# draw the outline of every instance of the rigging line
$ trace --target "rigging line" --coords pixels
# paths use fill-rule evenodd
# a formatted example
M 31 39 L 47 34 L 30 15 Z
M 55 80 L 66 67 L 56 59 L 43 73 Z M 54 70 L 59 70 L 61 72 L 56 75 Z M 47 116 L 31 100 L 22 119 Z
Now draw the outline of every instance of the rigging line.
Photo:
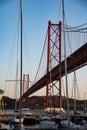
M 18 64 L 19 66 L 18 59 L 18 51 L 19 53 L 18 48 L 18 43 L 17 45 L 17 57 L 16 70 L 16 76 L 15 74 L 16 78 L 15 76 L 16 81 L 15 86 L 15 96 L 14 94 L 15 97 L 14 98 L 16 99 L 15 104 L 15 110 L 17 110 L 17 101 L 18 89 L 18 80 L 17 82 L 18 78 L 18 73 L 19 71 L 18 72 L 19 68 Z M 18 34 L 19 34 L 19 33 L 18 32 Z
M 60 13 L 61 9 L 61 0 L 59 1 L 59 5 L 58 12 L 59 12 L 58 17 L 58 22 L 59 20 L 60 15 L 61 11 Z
M 5 81 L 5 96 L 8 94 L 6 93 L 7 91 L 6 83 Z
M 67 37 L 69 42 L 68 41 L 69 45 L 68 43 L 70 50 L 71 54 L 72 53 L 72 49 L 69 37 L 69 33 L 67 33 Z M 67 24 L 65 13 L 62 7 L 62 11 L 64 15 L 65 19 L 65 32 L 67 32 L 66 29 L 66 22 Z M 63 1 L 61 2 L 63 3 Z M 63 6 L 63 4 L 61 5 Z
M 13 54 L 14 50 L 15 46 L 14 48 L 15 44 L 16 38 L 19 26 L 19 20 L 18 20 L 16 34 L 15 32 L 15 36 L 12 48 L 11 54 L 8 67 L 7 76 L 6 74 L 6 79 L 7 79 L 9 71 L 10 71 L 11 62 L 10 61 L 12 61 Z M 18 32 L 18 34 L 19 34 L 19 33 Z
M 22 19 L 22 29 L 23 31 L 22 31 L 22 35 L 23 35 L 23 43 L 22 43 L 24 47 L 24 49 L 25 51 L 24 52 L 25 52 L 25 56 L 26 58 L 25 59 L 26 59 L 26 61 L 28 61 L 27 53 L 28 51 L 27 50 L 28 49 L 28 46 L 26 47 L 25 44 L 23 44 L 23 43 L 27 43 L 27 42 L 24 42 L 25 39 L 24 39 L 26 35 L 24 34 L 25 31 L 24 31 L 24 24 L 23 23 L 24 23 L 23 19 Z M 27 69 L 27 73 L 28 73 L 28 67 L 27 64 L 28 62 L 26 62 L 26 65 L 25 65 Z M 24 64 L 25 62 L 23 63 Z M 23 17 L 23 16 L 22 16 Z M 27 48 L 27 49 L 26 49 Z
M 69 47 L 72 55 L 72 49 L 69 37 L 69 33 L 67 31 L 68 42 L 69 40 L 68 44 L 69 42 Z M 65 23 L 67 23 L 66 19 L 66 15 L 65 18 Z
M 30 65 L 30 60 L 29 55 L 28 51 L 29 53 L 28 49 L 28 45 L 26 41 L 26 36 L 25 38 L 26 35 L 24 33 L 25 31 L 23 31 L 24 40 L 25 42 L 24 51 L 25 49 L 24 53 L 25 51 L 26 62 L 26 66 L 27 72 L 28 74 L 28 66 L 31 68 Z M 23 25 L 23 30 L 24 30 L 24 27 Z M 31 69 L 29 70 L 31 71 Z M 25 62 L 24 61 L 24 63 L 25 63 Z
M 23 28 L 22 26 L 23 30 L 23 40 L 25 41 L 24 44 L 25 42 L 24 46 L 25 44 L 24 48 L 25 52 L 24 50 L 26 58 L 26 67 L 27 73 L 29 72 L 28 65 L 30 69 L 29 78 L 31 75 L 31 80 L 32 78 L 32 71 L 30 61 L 30 57 L 28 51 L 29 53 L 28 49 L 28 45 L 26 39 L 27 39 L 26 36 L 25 31 L 24 24 L 22 24 Z M 24 22 L 23 21 L 23 23 L 24 23 Z M 25 62 L 24 61 L 24 63 L 25 63 Z M 30 75 L 30 73 L 31 73 L 31 74 Z
M 76 80 L 76 84 L 78 97 L 80 100 L 80 96 L 78 86 L 77 77 Z
M 27 52 L 27 47 L 24 47 L 25 51 L 26 62 L 26 66 L 27 72 L 28 74 L 28 58 L 27 54 L 28 50 Z M 25 63 L 25 62 L 24 61 L 24 63 Z
M 33 84 L 35 83 L 39 70 L 41 63 L 44 51 L 44 50 L 46 43 L 47 37 L 47 33 L 46 31 L 46 35 L 44 43 L 42 52 L 39 64 L 36 75 L 35 76 Z M 48 30 L 48 29 L 47 28 L 47 30 Z
M 64 81 L 62 77 L 61 81 L 62 79 L 61 83 L 62 81 L 62 85 L 63 91 L 62 90 L 63 93 L 65 98 L 65 92 Z
M 73 85 L 72 90 L 72 99 L 73 97 L 74 94 L 73 93 L 75 88 L 78 95 L 79 100 L 80 98 L 78 86 L 77 77 L 76 79 L 76 74 L 74 74 L 73 80 L 73 84 L 72 87 Z M 76 71 L 73 72 L 76 73 Z M 76 97 L 76 94 L 75 95 Z
M 70 53 L 72 53 L 72 49 L 69 36 L 69 32 L 68 34 L 69 31 L 67 31 L 66 23 L 65 26 L 65 32 L 67 32 L 67 37 L 69 42 L 68 43 L 70 49 Z M 66 15 L 65 17 L 65 24 L 66 22 L 67 23 L 66 19 Z M 63 28 L 62 31 L 63 33 Z
M 69 115 L 69 102 L 68 91 L 68 87 L 67 74 L 67 67 L 66 54 L 66 45 L 65 32 L 65 17 L 64 4 L 64 0 L 62 0 L 62 6 L 63 20 L 63 25 L 64 37 L 63 36 L 64 44 L 64 52 L 65 66 L 65 81 L 66 87 L 66 91 L 67 105 L 67 115 Z M 69 122 L 68 120 L 68 124 L 69 126 Z

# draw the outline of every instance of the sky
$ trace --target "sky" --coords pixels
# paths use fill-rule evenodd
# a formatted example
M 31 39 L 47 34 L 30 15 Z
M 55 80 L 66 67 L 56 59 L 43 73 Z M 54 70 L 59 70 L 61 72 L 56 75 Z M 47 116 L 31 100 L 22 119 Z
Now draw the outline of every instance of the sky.
M 43 47 L 46 34 L 48 25 L 48 21 L 51 19 L 52 23 L 57 23 L 62 20 L 62 8 L 61 1 L 63 0 L 23 0 L 23 40 L 24 44 L 23 46 L 27 51 L 28 57 L 28 61 L 26 56 L 27 55 L 23 53 L 24 68 L 23 72 L 25 73 L 29 73 L 29 74 L 31 78 L 30 80 L 34 80 L 34 77 L 36 73 L 39 63 Z M 7 95 L 14 98 L 14 88 L 12 84 L 13 83 L 8 83 L 4 81 L 9 78 L 14 79 L 15 77 L 16 64 L 17 52 L 17 42 L 19 42 L 19 38 L 17 38 L 21 35 L 18 33 L 20 30 L 20 26 L 19 21 L 20 23 L 19 16 L 19 0 L 0 0 L 0 76 L 0 88 L 5 90 Z M 74 27 L 82 24 L 87 23 L 87 18 L 86 14 L 87 10 L 87 0 L 64 0 L 65 6 L 64 4 L 65 9 L 65 13 L 67 25 Z M 82 100 L 84 97 L 84 92 L 86 92 L 87 88 L 87 82 L 86 78 L 87 72 L 87 66 L 86 66 L 77 71 L 77 78 L 79 90 L 79 92 Z M 69 95 L 71 95 L 73 78 L 73 73 L 68 75 L 69 81 Z M 43 90 L 36 93 L 38 95 L 45 95 L 45 93 Z M 16 52 L 15 50 L 16 47 Z M 20 51 L 19 49 L 18 52 Z

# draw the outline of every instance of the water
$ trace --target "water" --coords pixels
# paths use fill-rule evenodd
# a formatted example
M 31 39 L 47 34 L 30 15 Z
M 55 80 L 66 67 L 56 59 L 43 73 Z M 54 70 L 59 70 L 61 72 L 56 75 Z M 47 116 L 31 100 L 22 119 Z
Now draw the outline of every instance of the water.
M 22 114 L 32 113 L 33 114 L 42 115 L 43 114 L 44 116 L 44 111 L 42 110 L 22 110 Z M 1 128 L 2 128 L 6 129 L 4 128 L 9 129 L 13 128 L 15 127 L 11 125 L 11 126 L 7 124 L 3 123 L 1 123 Z M 21 126 L 26 129 L 31 128 L 39 128 L 39 125 L 27 126 L 26 126 L 22 124 Z M 15 114 L 15 111 L 13 110 L 6 110 L 5 109 L 4 114 Z M 72 111 L 70 111 L 70 115 L 73 115 L 75 113 Z M 85 112 L 81 112 L 79 113 L 83 113 Z M 85 115 L 87 114 L 86 112 Z M 65 113 L 66 113 L 66 112 L 65 111 Z
M 14 128 L 14 124 L 13 126 L 11 126 L 7 124 L 2 123 L 1 125 L 1 129 L 2 128 L 6 129 L 4 128 L 9 129 L 13 129 Z M 39 125 L 26 126 L 25 127 L 22 123 L 21 127 L 26 129 L 31 128 L 39 128 Z
M 44 110 L 22 110 L 22 114 L 32 113 L 33 114 L 38 114 L 39 115 L 44 114 Z M 3 113 L 6 114 L 12 114 L 19 113 L 14 111 L 16 110 L 4 110 Z
M 26 114 L 30 113 L 34 114 L 39 115 L 43 114 L 43 110 L 22 110 L 22 114 Z M 1 123 L 1 128 L 3 128 L 10 129 L 11 127 L 11 129 L 14 128 L 14 125 L 4 124 L 6 123 Z M 17 113 L 18 115 L 18 112 L 16 112 L 13 110 L 4 110 L 3 113 L 6 114 L 16 114 Z M 22 124 L 21 123 L 21 127 L 26 128 L 38 128 L 38 125 L 30 126 L 26 126 Z

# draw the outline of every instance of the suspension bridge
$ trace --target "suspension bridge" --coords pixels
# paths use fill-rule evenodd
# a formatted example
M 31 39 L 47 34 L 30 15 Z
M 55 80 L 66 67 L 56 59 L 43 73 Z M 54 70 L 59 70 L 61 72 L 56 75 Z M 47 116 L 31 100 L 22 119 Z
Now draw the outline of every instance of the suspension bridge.
M 75 40 L 77 41 L 75 42 L 81 42 L 80 48 L 79 46 L 75 51 L 74 51 L 66 57 L 67 67 L 65 68 L 65 58 L 61 58 L 63 57 L 62 47 L 63 41 L 63 33 L 62 24 L 60 21 L 59 24 L 54 24 L 49 21 L 48 23 L 47 40 L 47 60 L 46 73 L 35 82 L 31 87 L 27 87 L 27 90 L 25 91 L 23 91 L 23 99 L 27 99 L 27 97 L 44 87 L 46 87 L 46 105 L 48 108 L 49 102 L 49 97 L 51 93 L 52 90 L 54 97 L 58 97 L 59 95 L 59 99 L 57 98 L 54 99 L 57 101 L 58 106 L 61 106 L 62 103 L 61 98 L 62 94 L 61 89 L 62 91 L 61 79 L 64 75 L 65 77 L 65 70 L 66 68 L 68 74 L 78 69 L 79 69 L 84 66 L 87 65 L 87 27 L 82 26 L 74 28 L 67 26 L 66 29 L 66 33 L 73 35 L 71 39 L 70 40 L 72 39 L 72 44 L 74 44 Z M 26 85 L 26 81 L 24 77 L 23 84 L 23 90 L 25 86 L 27 86 L 29 85 Z M 53 90 L 55 88 L 57 89 L 56 94 Z M 27 77 L 28 81 L 29 83 L 29 77 Z M 68 41 L 69 40 L 66 40 L 66 44 Z M 40 64 L 38 69 L 39 71 L 40 66 Z M 76 35 L 78 36 L 76 40 Z M 35 75 L 38 77 L 38 74 Z M 38 70 L 37 74 L 39 72 Z M 41 65 L 41 60 L 40 63 Z M 24 84 L 25 81 L 25 85 Z

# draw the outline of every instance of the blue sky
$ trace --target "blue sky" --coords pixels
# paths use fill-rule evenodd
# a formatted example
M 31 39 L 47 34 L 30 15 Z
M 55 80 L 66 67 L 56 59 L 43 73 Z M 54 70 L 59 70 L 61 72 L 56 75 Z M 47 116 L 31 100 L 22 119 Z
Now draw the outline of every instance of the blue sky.
M 27 48 L 29 56 L 29 63 L 27 63 L 29 67 L 28 66 L 29 74 L 33 76 L 30 76 L 33 78 L 36 72 L 39 62 L 41 55 L 44 42 L 48 25 L 48 21 L 50 20 L 54 23 L 58 23 L 60 19 L 62 22 L 62 13 L 61 0 L 23 0 L 23 38 L 25 43 L 23 44 L 27 46 Z M 5 89 L 5 83 L 7 72 L 8 74 L 9 63 L 15 68 L 14 65 L 15 58 L 16 53 L 14 49 L 12 51 L 13 45 L 15 49 L 16 45 L 13 44 L 18 40 L 19 39 L 15 38 L 18 34 L 17 35 L 18 30 L 19 14 L 19 0 L 0 0 L 0 75 L 1 73 L 0 81 L 0 85 L 2 89 Z M 87 1 L 85 0 L 65 0 L 65 12 L 67 24 L 71 26 L 77 26 L 82 24 L 87 23 L 87 14 L 86 16 L 87 8 Z M 77 78 L 80 82 L 80 79 L 82 79 L 83 75 L 85 75 L 82 84 L 80 83 L 80 85 L 83 85 L 84 89 L 83 89 L 81 97 L 83 97 L 83 94 L 87 85 L 86 79 L 87 67 L 85 67 L 80 70 L 82 71 L 77 71 L 78 75 Z M 14 73 L 15 69 L 14 70 L 12 68 L 11 73 Z M 9 91 L 9 95 L 11 95 L 12 97 L 12 95 Z M 24 59 L 26 63 L 25 56 L 24 58 Z M 14 74 L 10 74 L 11 76 Z M 70 79 L 71 81 L 72 83 L 72 79 Z M 42 94 L 44 94 L 43 91 Z M 71 91 L 71 86 L 70 89 Z

